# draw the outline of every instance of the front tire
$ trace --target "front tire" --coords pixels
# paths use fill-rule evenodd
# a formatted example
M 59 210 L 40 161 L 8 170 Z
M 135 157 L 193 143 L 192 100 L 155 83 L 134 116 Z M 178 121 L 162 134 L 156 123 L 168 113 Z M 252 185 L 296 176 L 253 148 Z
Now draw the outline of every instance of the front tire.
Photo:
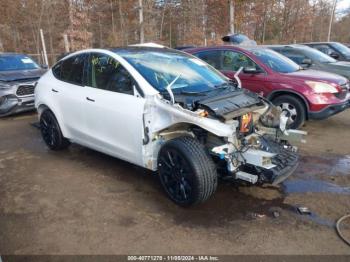
M 202 203 L 209 199 L 216 190 L 217 186 L 217 176 L 216 167 L 212 160 L 203 147 L 197 140 L 191 137 L 179 137 L 166 142 L 161 149 L 158 156 L 158 171 L 161 183 L 170 199 L 180 206 L 189 206 Z
M 304 123 L 306 119 L 306 109 L 303 102 L 298 98 L 290 95 L 281 95 L 276 98 L 272 101 L 274 105 L 279 107 L 283 110 L 289 111 L 290 115 L 290 116 L 287 123 L 287 127 L 293 129 L 297 129 L 303 126 Z
M 41 114 L 40 119 L 40 128 L 43 139 L 48 147 L 52 150 L 56 151 L 65 149 L 66 148 L 70 145 L 70 142 L 63 136 L 60 128 L 55 116 L 54 115 L 50 110 L 46 110 Z

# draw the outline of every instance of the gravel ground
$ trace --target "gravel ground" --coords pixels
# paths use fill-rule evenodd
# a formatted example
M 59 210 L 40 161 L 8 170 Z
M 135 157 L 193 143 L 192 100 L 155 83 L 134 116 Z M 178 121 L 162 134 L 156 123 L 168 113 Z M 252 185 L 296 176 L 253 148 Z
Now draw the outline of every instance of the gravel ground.
M 0 119 L 0 254 L 346 254 L 350 255 L 350 248 L 340 240 L 334 229 L 334 224 L 337 219 L 350 211 L 350 110 L 327 120 L 309 123 L 303 128 L 309 132 L 307 144 L 301 146 L 302 159 L 296 173 L 279 187 L 245 187 L 224 182 L 220 183 L 217 193 L 206 204 L 188 209 L 179 208 L 166 198 L 156 176 L 150 172 L 122 161 L 77 145 L 72 145 L 69 150 L 61 152 L 50 152 L 42 141 L 39 131 L 30 124 L 36 121 L 36 115 L 31 113 Z M 306 216 L 298 215 L 296 206 L 308 206 L 313 214 Z

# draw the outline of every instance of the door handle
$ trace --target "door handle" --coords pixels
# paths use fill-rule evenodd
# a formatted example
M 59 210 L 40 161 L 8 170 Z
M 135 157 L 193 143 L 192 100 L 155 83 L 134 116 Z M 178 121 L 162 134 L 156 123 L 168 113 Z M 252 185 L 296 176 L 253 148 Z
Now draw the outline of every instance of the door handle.
M 58 91 L 54 89 L 52 89 L 52 92 L 58 93 Z
M 86 97 L 86 101 L 87 100 L 91 102 L 95 102 L 95 100 L 88 97 Z

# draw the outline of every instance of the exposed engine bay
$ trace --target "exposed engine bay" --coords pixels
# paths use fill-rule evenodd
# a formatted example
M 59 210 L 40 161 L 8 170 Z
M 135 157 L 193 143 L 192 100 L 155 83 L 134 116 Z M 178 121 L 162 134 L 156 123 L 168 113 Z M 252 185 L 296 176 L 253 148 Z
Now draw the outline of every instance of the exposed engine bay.
M 217 166 L 218 172 L 222 177 L 241 180 L 254 184 L 261 183 L 278 184 L 288 177 L 297 168 L 298 162 L 297 148 L 291 144 L 295 142 L 305 142 L 306 132 L 297 130 L 287 130 L 288 112 L 283 112 L 268 101 L 256 94 L 244 89 L 231 87 L 217 90 L 208 94 L 180 92 L 176 93 L 164 94 L 149 101 L 144 117 L 146 142 L 145 147 L 145 157 L 149 158 L 146 162 L 149 168 L 156 170 L 155 162 L 159 148 L 166 141 L 175 137 L 187 135 L 196 138 L 205 148 L 207 152 L 211 155 Z

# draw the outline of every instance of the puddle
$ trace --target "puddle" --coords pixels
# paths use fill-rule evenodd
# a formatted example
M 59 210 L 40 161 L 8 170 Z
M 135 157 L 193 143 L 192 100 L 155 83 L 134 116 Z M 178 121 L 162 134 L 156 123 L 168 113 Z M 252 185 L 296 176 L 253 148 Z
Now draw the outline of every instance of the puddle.
M 300 166 L 297 171 L 296 176 L 300 177 L 306 175 L 310 176 L 321 175 L 333 176 L 344 175 L 350 175 L 350 155 L 343 156 L 303 156 L 300 160 Z
M 319 225 L 325 226 L 333 228 L 335 226 L 335 222 L 331 220 L 320 217 L 316 214 L 314 213 L 309 214 L 311 215 L 299 215 L 298 218 L 305 221 L 311 221 Z
M 332 170 L 332 173 L 348 175 L 350 175 L 350 155 L 347 155 L 342 158 L 338 159 L 337 163 L 335 165 Z
M 308 192 L 315 193 L 325 193 L 346 194 L 346 195 L 350 194 L 350 187 L 343 187 L 336 184 L 331 183 L 319 180 L 301 180 L 297 179 L 299 180 L 287 180 L 283 182 L 283 184 L 284 192 L 288 194 L 293 193 L 304 193 Z

